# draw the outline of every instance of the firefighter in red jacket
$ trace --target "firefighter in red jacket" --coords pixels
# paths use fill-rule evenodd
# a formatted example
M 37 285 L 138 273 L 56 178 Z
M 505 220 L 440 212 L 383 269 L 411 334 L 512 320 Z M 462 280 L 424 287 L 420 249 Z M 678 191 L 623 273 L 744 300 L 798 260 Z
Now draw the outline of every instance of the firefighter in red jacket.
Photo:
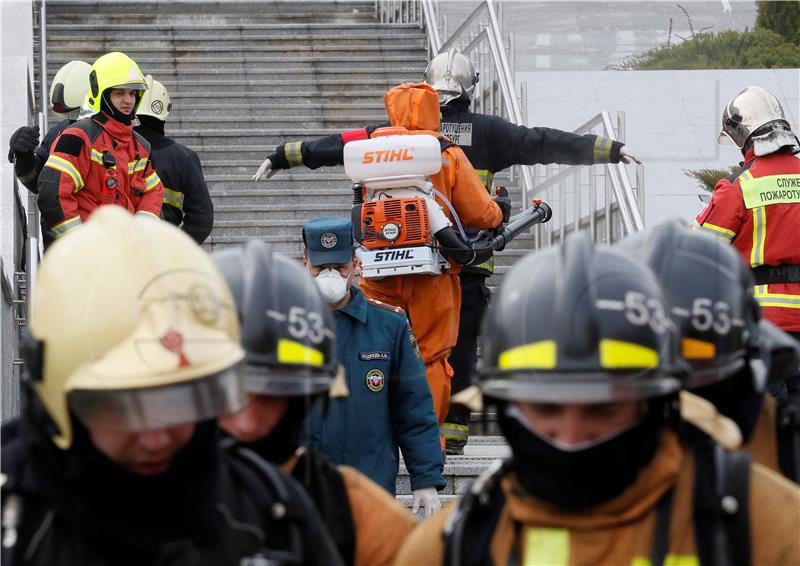
M 800 340 L 800 198 L 800 160 L 793 155 L 800 151 L 800 142 L 791 130 L 779 101 L 771 94 L 756 86 L 750 86 L 734 97 L 723 110 L 720 143 L 733 143 L 745 155 L 741 173 L 717 182 L 710 204 L 696 219 L 693 227 L 722 238 L 732 243 L 752 269 L 755 279 L 755 295 L 767 319 Z
M 150 160 L 150 147 L 144 138 L 134 132 L 131 123 L 146 86 L 145 78 L 137 64 L 123 53 L 113 52 L 102 56 L 95 61 L 89 72 L 90 87 L 86 102 L 96 114 L 77 122 L 63 131 L 55 142 L 39 177 L 39 208 L 51 235 L 56 238 L 80 226 L 94 209 L 101 205 L 116 204 L 136 214 L 145 214 L 159 218 L 163 196 L 163 186 Z

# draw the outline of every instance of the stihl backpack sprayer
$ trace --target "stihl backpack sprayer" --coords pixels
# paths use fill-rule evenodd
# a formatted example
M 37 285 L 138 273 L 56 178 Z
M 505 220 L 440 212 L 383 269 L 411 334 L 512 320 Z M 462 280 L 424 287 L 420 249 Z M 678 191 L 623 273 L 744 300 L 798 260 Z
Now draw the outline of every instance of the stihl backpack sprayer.
M 347 143 L 344 148 L 345 173 L 354 181 L 352 219 L 355 229 L 355 238 L 361 246 L 356 253 L 362 263 L 362 276 L 369 279 L 408 274 L 439 274 L 450 266 L 449 259 L 463 265 L 478 264 L 486 260 L 492 251 L 501 249 L 517 235 L 533 224 L 547 222 L 553 213 L 543 201 L 512 217 L 506 225 L 494 230 L 484 231 L 469 239 L 452 204 L 428 181 L 428 176 L 435 174 L 441 169 L 442 160 L 440 140 L 430 135 L 390 135 Z M 456 225 L 456 230 L 437 199 L 449 209 Z

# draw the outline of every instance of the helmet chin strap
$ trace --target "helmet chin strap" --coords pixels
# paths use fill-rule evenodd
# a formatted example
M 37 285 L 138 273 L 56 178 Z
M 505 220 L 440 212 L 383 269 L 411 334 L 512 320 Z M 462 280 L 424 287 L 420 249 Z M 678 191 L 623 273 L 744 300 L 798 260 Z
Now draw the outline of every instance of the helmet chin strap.
M 101 94 L 101 110 L 115 120 L 126 125 L 130 125 L 135 118 L 135 109 L 128 114 L 124 114 L 115 107 L 113 105 L 107 97 L 108 96 L 109 88 Z M 137 92 L 137 103 L 140 96 Z

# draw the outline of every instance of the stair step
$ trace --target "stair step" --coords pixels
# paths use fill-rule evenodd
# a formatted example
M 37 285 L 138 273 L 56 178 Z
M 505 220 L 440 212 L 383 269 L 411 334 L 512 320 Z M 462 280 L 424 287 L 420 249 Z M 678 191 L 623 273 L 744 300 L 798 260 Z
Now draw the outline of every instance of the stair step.
M 170 23 L 153 23 L 141 24 L 129 21 L 115 24 L 114 30 L 123 34 L 138 33 L 142 39 L 150 37 L 162 37 L 166 34 L 181 35 L 192 34 L 214 30 L 215 34 L 229 35 L 233 34 L 263 32 L 291 36 L 295 36 L 299 31 L 322 32 L 338 31 L 344 34 L 349 31 L 360 33 L 367 31 L 388 35 L 407 34 L 411 31 L 424 34 L 418 24 L 382 24 L 374 22 L 364 23 L 270 23 L 266 21 L 258 23 L 252 20 L 242 23 L 227 21 L 222 24 L 217 24 L 205 18 L 197 22 L 174 21 Z M 108 31 L 108 25 L 77 21 L 73 23 L 59 23 L 47 22 L 48 38 L 59 36 L 58 32 L 74 33 L 83 32 L 95 37 Z M 59 21 L 65 18 L 59 15 Z
M 241 47 L 245 45 L 249 48 L 272 45 L 284 45 L 288 43 L 296 45 L 306 42 L 331 42 L 335 45 L 344 42 L 349 46 L 362 45 L 377 46 L 399 42 L 414 44 L 427 40 L 425 35 L 420 33 L 398 33 L 386 34 L 376 30 L 365 29 L 356 35 L 352 34 L 322 32 L 285 35 L 223 31 L 229 28 L 210 27 L 205 30 L 196 30 L 189 34 L 164 33 L 150 37 L 142 37 L 140 33 L 131 34 L 118 30 L 114 35 L 115 48 L 124 52 L 132 47 L 136 49 L 145 41 L 148 48 L 178 49 L 185 47 L 217 46 L 228 49 Z M 62 34 L 53 34 L 48 30 L 47 41 L 57 43 L 61 49 L 96 44 L 99 37 L 95 34 L 80 35 L 76 33 Z M 238 42 L 244 45 L 234 45 Z

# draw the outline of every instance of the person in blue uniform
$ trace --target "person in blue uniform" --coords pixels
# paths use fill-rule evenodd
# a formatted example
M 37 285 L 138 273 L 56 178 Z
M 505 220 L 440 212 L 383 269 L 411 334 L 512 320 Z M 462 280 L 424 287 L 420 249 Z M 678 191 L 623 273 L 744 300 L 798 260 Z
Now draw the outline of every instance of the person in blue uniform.
M 399 464 L 398 447 L 401 451 L 410 476 L 414 513 L 423 505 L 426 515 L 440 509 L 438 492 L 446 483 L 442 475 L 443 465 L 437 421 L 421 355 L 403 310 L 366 297 L 353 282 L 360 265 L 354 254 L 352 221 L 337 217 L 320 217 L 308 221 L 303 227 L 304 263 L 334 313 L 337 359 L 344 369 L 349 396 L 317 404 L 308 417 L 308 442 L 327 455 L 334 463 L 354 467 L 394 495 Z

